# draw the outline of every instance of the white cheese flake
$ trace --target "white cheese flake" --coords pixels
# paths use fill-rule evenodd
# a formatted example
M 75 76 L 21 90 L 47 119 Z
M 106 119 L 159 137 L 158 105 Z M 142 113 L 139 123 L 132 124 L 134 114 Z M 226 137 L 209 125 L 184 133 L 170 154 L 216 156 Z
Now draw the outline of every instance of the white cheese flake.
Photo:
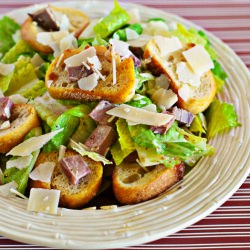
M 89 64 L 93 65 L 94 68 L 98 70 L 101 70 L 102 68 L 102 67 L 101 63 L 99 59 L 96 55 L 92 57 L 87 57 L 87 60 Z
M 96 51 L 94 47 L 89 47 L 88 49 L 84 50 L 83 51 L 64 60 L 64 64 L 65 63 L 67 67 L 71 67 L 78 66 L 82 65 L 83 62 L 87 62 L 87 59 L 92 57 L 96 56 Z
M 8 169 L 14 167 L 15 167 L 21 170 L 22 169 L 27 167 L 30 163 L 33 157 L 31 156 L 33 155 L 26 155 L 28 156 L 19 157 L 15 159 L 8 160 L 6 164 L 6 169 Z
M 165 58 L 169 56 L 169 54 L 170 54 L 182 48 L 183 47 L 182 44 L 178 38 L 174 36 L 169 38 L 168 37 L 158 36 L 154 36 L 154 38 L 153 38 L 160 51 L 161 56 Z
M 99 75 L 95 73 L 92 74 L 86 77 L 82 78 L 79 80 L 78 81 L 78 85 L 80 89 L 90 91 L 94 89 L 97 85 L 98 83 Z
M 163 110 L 166 110 L 173 106 L 178 100 L 178 96 L 170 89 L 167 90 L 163 88 L 158 88 L 160 89 L 155 90 L 151 97 L 152 101 L 159 107 Z
M 12 100 L 13 103 L 18 104 L 26 104 L 28 101 L 28 99 L 19 94 L 15 94 L 8 97 Z
M 129 28 L 126 28 L 125 31 L 127 39 L 128 40 L 133 40 L 138 39 L 140 35 L 134 30 Z
M 6 76 L 7 75 L 14 71 L 15 67 L 15 64 L 5 64 L 0 62 L 0 75 Z
M 57 134 L 63 130 L 63 128 L 60 129 L 40 136 L 30 138 L 24 141 L 13 148 L 5 155 L 22 156 L 26 156 L 30 155 L 33 152 L 41 148 Z
M 187 84 L 187 83 L 193 86 L 200 86 L 201 82 L 200 79 L 200 75 L 195 73 L 190 67 L 187 63 L 183 62 L 178 62 L 176 66 L 176 72 L 178 76 L 178 80 L 185 84 Z
M 17 189 L 18 187 L 17 183 L 14 181 L 7 183 L 3 185 L 0 185 L 0 196 L 7 197 L 12 197 L 10 196 L 14 197 L 15 195 L 9 190 L 13 189 Z
M 196 74 L 201 75 L 203 74 L 209 70 L 214 67 L 213 61 L 211 59 L 208 53 L 203 46 L 199 45 L 195 45 L 195 46 L 183 52 L 183 55 L 192 69 Z
M 114 86 L 117 82 L 117 80 L 116 73 L 117 73 L 116 68 L 116 60 L 115 55 L 113 50 L 113 46 L 112 48 L 111 54 L 112 58 L 112 68 L 113 80 L 113 84 Z
M 37 68 L 38 68 L 45 62 L 38 53 L 35 53 L 35 54 L 31 59 L 30 61 L 33 66 Z
M 167 24 L 165 22 L 159 21 L 152 21 L 145 23 L 143 26 L 143 34 L 146 34 L 151 36 L 155 36 L 157 35 L 167 37 L 171 36 L 171 33 L 169 32 L 169 28 Z
M 51 190 L 39 188 L 32 188 L 30 194 L 30 196 L 28 202 L 27 210 L 30 211 L 46 213 L 51 214 L 57 214 L 58 210 L 58 206 L 60 197 L 60 190 L 56 190 L 52 189 Z
M 35 180 L 42 181 L 40 182 L 45 182 L 49 183 L 51 181 L 51 177 L 55 166 L 56 165 L 55 162 L 46 162 L 39 164 L 29 175 L 30 179 Z
M 11 126 L 10 121 L 8 120 L 6 121 L 2 121 L 4 122 L 0 121 L 0 130 L 4 130 L 10 128 Z
M 161 87 L 165 89 L 168 89 L 170 85 L 170 83 L 166 75 L 165 74 L 161 74 L 160 76 L 155 78 L 156 85 Z
M 112 48 L 113 52 L 119 54 L 121 57 L 126 58 L 130 57 L 132 54 L 132 53 L 129 49 L 129 44 L 125 42 L 118 40 L 114 39 L 110 39 L 110 43 L 112 46 Z
M 128 15 L 129 13 L 130 18 L 128 23 L 131 24 L 139 23 L 141 20 L 140 12 L 139 12 L 138 8 L 134 8 L 127 11 Z
M 144 109 L 138 108 L 125 104 L 121 104 L 121 105 L 114 108 L 106 112 L 107 114 L 125 119 L 134 123 L 138 124 L 142 124 L 155 126 L 159 126 L 163 125 L 167 123 L 172 119 L 173 119 L 173 116 L 168 114 L 159 113 L 148 111 Z
M 56 62 L 56 67 L 57 69 L 60 65 L 64 56 L 64 53 L 62 53 L 58 59 L 57 64 Z M 50 80 L 51 81 L 53 82 L 54 81 Z

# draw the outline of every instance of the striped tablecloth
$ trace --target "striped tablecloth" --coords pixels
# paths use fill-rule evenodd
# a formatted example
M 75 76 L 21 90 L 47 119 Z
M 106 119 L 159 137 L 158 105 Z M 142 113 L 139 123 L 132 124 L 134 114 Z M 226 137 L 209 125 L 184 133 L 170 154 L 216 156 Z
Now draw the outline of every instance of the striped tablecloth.
M 127 249 L 192 249 L 250 249 L 250 175 L 236 193 L 223 205 L 207 217 L 195 224 L 175 234 L 150 243 L 138 246 L 130 247 Z M 194 0 L 190 1 L 186 0 L 137 0 L 132 2 L 149 6 L 177 14 L 185 18 L 190 20 L 208 30 L 228 44 L 240 57 L 249 69 L 250 67 L 250 0 L 217 0 L 203 1 Z M 36 3 L 49 2 L 45 0 L 0 0 L 0 14 L 7 12 L 11 10 Z M 23 244 L 0 236 L 0 249 L 50 249 L 43 247 Z

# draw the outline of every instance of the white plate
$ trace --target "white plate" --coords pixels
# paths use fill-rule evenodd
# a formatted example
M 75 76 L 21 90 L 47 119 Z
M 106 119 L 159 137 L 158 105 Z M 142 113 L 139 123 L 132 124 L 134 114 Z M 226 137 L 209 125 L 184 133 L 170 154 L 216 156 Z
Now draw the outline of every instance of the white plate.
M 220 206 L 238 189 L 250 172 L 249 146 L 250 142 L 249 137 L 250 120 L 249 108 L 250 78 L 248 70 L 242 62 L 230 48 L 212 35 L 207 33 L 219 56 L 220 61 L 228 74 L 228 82 L 223 93 L 219 94 L 220 100 L 229 101 L 235 105 L 242 126 L 235 129 L 226 134 L 217 137 L 210 142 L 216 149 L 216 155 L 201 160 L 195 168 L 172 190 L 150 201 L 136 205 L 120 207 L 112 210 L 80 210 L 76 211 L 64 209 L 61 210 L 61 216 L 53 216 L 26 212 L 26 201 L 18 198 L 10 199 L 0 197 L 0 234 L 18 241 L 35 244 L 67 249 L 87 249 L 96 249 L 115 248 L 140 244 L 158 239 L 185 228 L 203 218 Z M 79 2 L 62 2 L 55 5 L 82 9 L 92 18 L 100 17 L 108 13 L 113 8 L 113 3 L 92 1 Z M 201 28 L 176 16 L 159 10 L 136 6 L 140 11 L 143 18 L 162 17 L 168 20 L 180 22 L 189 27 Z M 40 8 L 42 4 L 27 8 L 14 11 L 8 14 L 21 23 L 24 19 L 27 12 Z M 121 4 L 127 9 L 135 8 L 133 4 Z

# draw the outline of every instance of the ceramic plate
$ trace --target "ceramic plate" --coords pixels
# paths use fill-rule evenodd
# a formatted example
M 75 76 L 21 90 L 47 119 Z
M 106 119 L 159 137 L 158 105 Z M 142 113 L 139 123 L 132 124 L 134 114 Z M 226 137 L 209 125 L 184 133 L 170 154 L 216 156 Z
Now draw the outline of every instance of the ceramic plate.
M 210 142 L 216 149 L 216 155 L 201 160 L 193 170 L 174 188 L 155 199 L 136 205 L 119 207 L 111 210 L 74 210 L 60 209 L 60 215 L 56 216 L 26 212 L 26 201 L 19 198 L 7 199 L 0 196 L 0 235 L 19 241 L 35 244 L 66 249 L 80 249 L 84 248 L 93 249 L 117 248 L 121 247 L 141 244 L 158 239 L 185 228 L 203 218 L 220 206 L 238 189 L 250 172 L 249 146 L 250 142 L 249 137 L 250 120 L 249 107 L 250 79 L 248 70 L 242 62 L 230 48 L 208 32 L 208 36 L 219 56 L 219 60 L 228 74 L 228 80 L 223 92 L 218 95 L 220 99 L 234 104 L 236 108 L 242 126 L 232 130 L 228 133 L 217 137 Z M 56 3 L 56 5 L 81 9 L 92 18 L 104 16 L 113 8 L 113 2 L 82 1 L 80 2 L 66 2 Z M 121 4 L 127 9 L 138 8 L 143 19 L 147 19 L 151 17 L 161 17 L 171 21 L 181 22 L 188 27 L 200 28 L 186 20 L 171 14 L 158 10 L 130 4 Z M 38 5 L 14 11 L 8 14 L 21 23 L 25 18 L 27 12 L 40 8 L 44 5 Z

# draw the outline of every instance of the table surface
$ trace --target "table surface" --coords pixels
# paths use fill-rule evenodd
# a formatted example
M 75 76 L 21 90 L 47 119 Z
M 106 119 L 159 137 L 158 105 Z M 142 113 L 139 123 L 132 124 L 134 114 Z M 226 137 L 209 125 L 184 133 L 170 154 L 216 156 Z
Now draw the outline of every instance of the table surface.
M 130 247 L 126 249 L 179 249 L 177 250 L 186 249 L 250 249 L 250 175 L 236 193 L 226 202 L 214 212 L 195 224 L 179 232 L 153 242 L 138 246 Z M 165 11 L 177 14 L 197 24 L 216 35 L 233 49 L 243 61 L 250 70 L 250 0 L 215 0 L 206 1 L 196 0 L 136 0 L 131 2 L 145 5 L 151 7 L 158 8 Z M 35 3 L 50 2 L 45 0 L 0 0 L 0 14 L 7 12 L 16 8 L 24 7 Z M 33 245 L 28 245 L 11 240 L 0 236 L 0 249 L 49 249 L 49 248 Z M 119 2 L 127 2 L 125 0 Z

